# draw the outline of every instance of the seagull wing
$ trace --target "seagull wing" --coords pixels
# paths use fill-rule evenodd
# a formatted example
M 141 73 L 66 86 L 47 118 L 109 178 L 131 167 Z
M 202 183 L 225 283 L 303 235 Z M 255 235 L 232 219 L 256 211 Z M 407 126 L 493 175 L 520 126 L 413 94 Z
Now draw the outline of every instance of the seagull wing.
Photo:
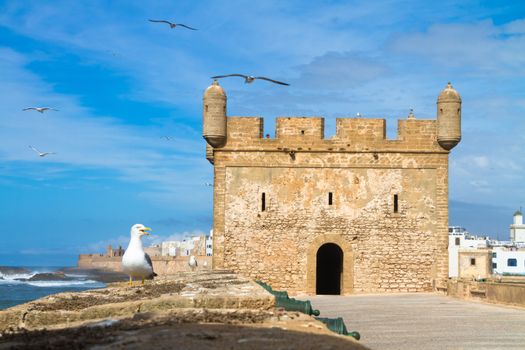
M 32 110 L 36 110 L 36 108 L 34 107 L 30 107 L 28 108 L 24 108 L 23 111 Z
M 147 263 L 151 268 L 152 270 L 152 275 L 151 273 L 150 278 L 152 278 L 157 275 L 153 270 L 153 266 L 152 261 L 150 257 L 147 253 L 144 253 L 144 256 Z
M 226 75 L 223 75 L 210 77 L 213 79 L 217 79 L 221 78 L 237 76 L 238 77 L 242 77 L 246 79 L 248 78 L 248 76 L 241 74 L 230 74 Z
M 178 23 L 175 25 L 179 26 L 184 27 L 191 30 L 197 30 L 199 29 L 193 28 L 183 24 Z
M 174 24 L 170 22 L 165 20 L 155 20 L 149 19 L 150 22 L 161 23 L 166 23 L 170 25 Z
M 37 149 L 30 145 L 29 146 L 30 150 L 31 149 L 40 155 L 41 153 L 41 152 L 37 150 Z
M 278 84 L 282 85 L 289 86 L 290 84 L 278 81 L 265 77 L 255 77 L 255 79 L 259 79 L 268 81 Z

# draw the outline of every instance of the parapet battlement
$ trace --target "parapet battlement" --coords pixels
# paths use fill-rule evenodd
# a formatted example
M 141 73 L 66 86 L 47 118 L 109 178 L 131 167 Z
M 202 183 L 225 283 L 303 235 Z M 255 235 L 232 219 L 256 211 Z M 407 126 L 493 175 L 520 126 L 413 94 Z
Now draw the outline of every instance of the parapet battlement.
M 277 151 L 285 149 L 292 151 L 361 152 L 402 152 L 447 153 L 461 141 L 461 98 L 450 82 L 437 98 L 437 120 L 416 120 L 412 113 L 404 120 L 398 120 L 398 128 L 397 139 L 393 140 L 386 139 L 386 119 L 340 118 L 336 119 L 336 134 L 326 140 L 324 133 L 324 117 L 280 117 L 276 119 L 276 127 L 275 138 L 266 138 L 264 134 L 263 117 L 228 117 L 226 113 L 227 109 L 227 96 L 216 80 L 205 91 L 203 99 L 203 136 L 207 142 L 207 159 L 211 160 L 214 151 Z
M 414 119 L 398 120 L 398 135 L 396 140 L 390 140 L 386 138 L 386 119 L 346 118 L 336 118 L 336 134 L 330 138 L 324 139 L 324 117 L 276 117 L 275 138 L 266 138 L 263 133 L 264 127 L 264 120 L 260 117 L 227 117 L 227 139 L 224 149 L 237 149 L 264 148 L 282 144 L 291 147 L 291 149 L 324 148 L 335 151 L 340 150 L 352 151 L 363 150 L 395 149 L 404 150 L 413 149 L 419 151 L 424 150 L 442 152 L 447 152 L 440 147 L 437 141 L 437 125 L 436 120 L 420 120 Z

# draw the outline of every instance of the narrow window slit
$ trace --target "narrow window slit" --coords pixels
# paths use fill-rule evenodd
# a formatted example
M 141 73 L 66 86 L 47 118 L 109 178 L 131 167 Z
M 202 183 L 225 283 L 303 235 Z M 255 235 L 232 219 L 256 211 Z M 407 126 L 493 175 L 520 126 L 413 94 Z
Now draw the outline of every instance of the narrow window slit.
M 266 209 L 266 200 L 265 196 L 266 197 L 264 192 L 263 191 L 261 198 L 261 211 L 265 211 Z
M 394 213 L 398 213 L 398 194 L 394 194 Z
M 328 195 L 328 205 L 332 205 L 333 203 L 333 196 L 332 192 L 329 192 Z

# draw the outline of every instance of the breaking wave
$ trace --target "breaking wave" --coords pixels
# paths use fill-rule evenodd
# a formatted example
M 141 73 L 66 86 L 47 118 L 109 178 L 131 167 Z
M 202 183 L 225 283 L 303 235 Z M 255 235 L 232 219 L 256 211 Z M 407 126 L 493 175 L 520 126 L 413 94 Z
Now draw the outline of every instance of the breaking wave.
M 69 280 L 40 280 L 30 281 L 29 279 L 38 274 L 45 273 L 56 272 L 49 269 L 40 269 L 24 273 L 6 273 L 0 272 L 0 285 L 27 285 L 37 287 L 48 287 L 71 288 L 100 288 L 106 285 L 104 283 L 90 279 L 86 279 L 87 275 L 75 274 L 64 274 Z

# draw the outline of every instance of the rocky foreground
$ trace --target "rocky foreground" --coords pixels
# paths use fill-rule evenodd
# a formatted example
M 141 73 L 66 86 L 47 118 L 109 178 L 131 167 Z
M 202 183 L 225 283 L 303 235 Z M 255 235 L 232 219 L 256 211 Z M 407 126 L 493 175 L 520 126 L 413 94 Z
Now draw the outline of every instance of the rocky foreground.
M 183 273 L 129 287 L 126 283 L 113 283 L 106 288 L 74 293 L 63 293 L 50 296 L 8 309 L 0 312 L 0 349 L 142 349 L 146 348 L 171 349 L 366 349 L 350 337 L 339 336 L 330 331 L 321 323 L 303 314 L 276 309 L 274 297 L 255 283 L 226 271 Z

